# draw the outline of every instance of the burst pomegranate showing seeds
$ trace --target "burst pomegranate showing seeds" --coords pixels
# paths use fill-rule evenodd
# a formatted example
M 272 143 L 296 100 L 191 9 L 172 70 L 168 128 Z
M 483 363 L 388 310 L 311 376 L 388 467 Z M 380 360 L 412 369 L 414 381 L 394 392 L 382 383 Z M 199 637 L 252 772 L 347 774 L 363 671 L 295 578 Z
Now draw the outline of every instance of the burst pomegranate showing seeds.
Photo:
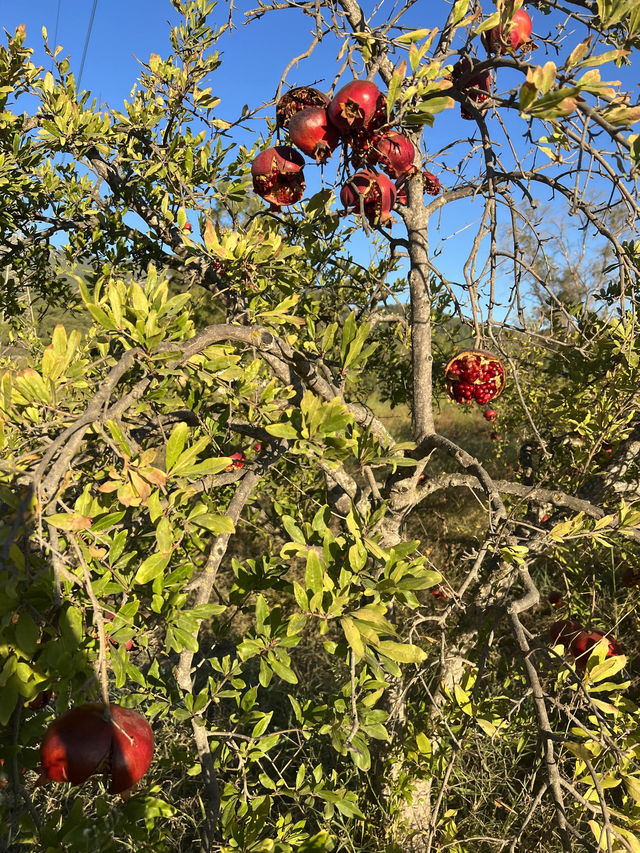
M 395 186 L 386 175 L 367 170 L 363 170 L 355 174 L 342 188 L 340 194 L 341 202 L 347 210 L 363 211 L 366 218 L 372 224 L 379 222 L 384 223 L 389 219 L 396 195 Z
M 488 421 L 492 422 L 496 420 L 498 415 L 497 411 L 493 409 L 486 409 L 483 413 L 484 418 Z
M 43 778 L 47 782 L 69 782 L 74 785 L 81 784 L 92 775 L 101 774 L 110 779 L 109 792 L 113 794 L 121 793 L 132 787 L 147 771 L 151 762 L 154 744 L 152 731 L 146 719 L 135 711 L 114 704 L 110 705 L 111 720 L 106 719 L 105 706 L 101 703 L 89 703 L 72 709 L 53 721 L 46 731 L 40 750 Z
M 482 34 L 482 41 L 488 52 L 500 55 L 504 54 L 510 49 L 515 51 L 529 44 L 532 31 L 532 21 L 528 13 L 523 9 L 519 9 L 514 14 L 509 25 L 505 29 L 501 24 Z
M 291 119 L 289 123 L 289 135 L 292 142 L 302 151 L 309 156 L 314 158 L 318 164 L 324 164 L 338 145 L 340 140 L 337 129 L 329 122 L 326 109 L 315 107 L 311 107 L 297 112 Z
M 414 165 L 415 147 L 407 136 L 394 130 L 390 130 L 380 134 L 375 135 L 372 140 L 372 144 L 366 156 L 367 161 L 372 165 L 379 165 L 391 177 L 396 179 L 405 178 L 417 170 Z
M 424 193 L 435 196 L 439 194 L 442 188 L 437 177 L 427 170 L 422 170 L 423 188 Z M 407 176 L 402 176 L 396 182 L 396 203 L 400 205 L 407 205 L 407 191 L 406 186 Z
M 468 96 L 471 102 L 477 107 L 488 99 L 491 89 L 491 75 L 489 70 L 484 70 L 466 80 L 465 81 L 460 91 Z M 469 59 L 465 57 L 457 62 L 453 69 L 452 79 L 455 86 L 463 78 L 472 73 L 474 67 Z M 472 120 L 474 116 L 461 104 L 461 118 L 468 120 Z
M 329 119 L 343 136 L 347 136 L 359 130 L 366 128 L 371 130 L 379 128 L 386 120 L 386 99 L 374 83 L 364 80 L 353 80 L 340 89 L 331 101 L 327 109 Z
M 282 128 L 288 128 L 291 118 L 298 112 L 307 108 L 314 107 L 326 108 L 330 100 L 328 96 L 319 90 L 312 87 L 303 86 L 292 89 L 283 95 L 278 101 L 276 105 L 276 121 L 278 126 Z
M 296 203 L 302 198 L 305 187 L 303 168 L 304 160 L 300 153 L 290 146 L 276 146 L 260 152 L 253 162 L 251 169 L 254 191 L 266 201 L 270 203 L 272 210 L 278 210 L 280 207 Z
M 505 369 L 500 360 L 489 352 L 477 350 L 468 350 L 460 353 L 450 360 L 445 369 L 445 385 L 448 397 L 458 403 L 470 404 L 474 401 L 482 405 L 499 396 L 504 387 L 506 379 Z

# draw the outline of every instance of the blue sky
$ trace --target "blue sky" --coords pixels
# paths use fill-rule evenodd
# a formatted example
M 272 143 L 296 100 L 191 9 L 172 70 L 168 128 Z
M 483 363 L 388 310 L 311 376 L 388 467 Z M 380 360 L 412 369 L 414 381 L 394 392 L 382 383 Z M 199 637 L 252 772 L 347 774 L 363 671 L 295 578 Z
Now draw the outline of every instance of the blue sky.
M 310 20 L 295 10 L 268 14 L 248 27 L 242 25 L 244 10 L 255 6 L 248 0 L 240 0 L 234 14 L 237 28 L 222 40 L 223 63 L 211 82 L 213 93 L 221 99 L 218 115 L 229 120 L 235 120 L 245 102 L 253 108 L 272 99 L 282 72 L 292 57 L 306 49 L 311 39 Z M 152 52 L 165 55 L 171 51 L 168 38 L 170 26 L 178 22 L 178 15 L 167 0 L 98 0 L 81 83 L 103 102 L 118 108 L 127 97 L 139 71 L 137 59 L 147 60 Z M 78 75 L 94 0 L 39 0 L 29 0 L 25 4 L 0 0 L 3 27 L 12 32 L 18 24 L 26 24 L 28 44 L 35 49 L 34 61 L 47 65 L 48 61 L 42 51 L 41 27 L 46 26 L 51 44 L 55 41 L 63 47 L 62 56 L 69 56 L 72 68 Z M 473 232 L 465 227 L 480 213 L 481 205 L 463 202 L 442 216 L 443 233 L 463 232 L 450 242 L 437 262 L 451 279 L 462 279 L 461 261 L 462 251 Z M 310 60 L 291 72 L 287 80 L 292 86 L 317 80 L 320 88 L 329 88 L 336 66 L 336 42 L 328 38 Z M 434 128 L 426 130 L 427 150 L 433 151 L 456 139 L 466 139 L 473 130 L 473 123 L 462 121 L 457 106 L 438 117 Z M 445 3 L 421 3 L 412 8 L 406 22 L 411 27 L 425 27 L 441 23 Z M 554 20 L 532 12 L 535 32 L 548 33 Z M 249 143 L 266 130 L 266 123 L 258 118 L 243 141 Z M 221 1 L 214 11 L 212 18 L 220 24 L 227 18 L 227 4 Z M 308 189 L 314 191 L 318 170 L 311 164 L 306 170 Z M 371 248 L 365 236 L 357 244 L 364 258 Z M 437 20 L 425 20 L 425 8 L 438 8 Z M 620 70 L 609 64 L 606 79 L 619 79 Z M 514 118 L 516 145 L 525 127 Z M 547 61 L 542 50 L 531 57 L 536 62 Z M 385 1 L 380 7 L 382 17 L 393 4 Z M 575 35 L 570 41 L 572 46 L 578 40 Z M 429 167 L 438 173 L 437 163 Z M 264 112 L 273 116 L 273 107 Z M 485 7 L 490 10 L 493 4 L 486 2 Z

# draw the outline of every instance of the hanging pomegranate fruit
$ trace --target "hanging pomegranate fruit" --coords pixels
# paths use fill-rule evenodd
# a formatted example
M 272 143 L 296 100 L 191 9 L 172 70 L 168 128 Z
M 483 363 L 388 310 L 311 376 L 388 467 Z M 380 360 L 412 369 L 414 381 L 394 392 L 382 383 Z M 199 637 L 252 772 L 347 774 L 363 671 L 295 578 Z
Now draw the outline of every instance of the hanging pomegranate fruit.
M 348 135 L 363 128 L 374 129 L 380 128 L 386 120 L 386 99 L 374 83 L 366 80 L 353 80 L 341 88 L 331 101 L 328 107 L 328 118 L 343 136 Z
M 152 730 L 145 718 L 135 711 L 113 704 L 109 705 L 111 720 L 106 717 L 104 704 L 100 703 L 89 703 L 71 709 L 51 723 L 46 732 L 41 745 L 42 781 L 47 782 L 69 782 L 75 785 L 83 783 L 90 776 L 98 774 L 106 776 L 110 780 L 109 791 L 114 795 L 131 788 L 146 772 L 152 760 L 154 743 Z
M 253 162 L 251 169 L 254 191 L 271 205 L 271 209 L 276 210 L 280 207 L 298 202 L 302 198 L 305 187 L 303 168 L 304 160 L 300 153 L 290 146 L 276 146 L 260 152 Z
M 489 352 L 478 350 L 466 350 L 453 357 L 445 367 L 445 385 L 448 397 L 456 402 L 470 404 L 474 401 L 484 406 L 491 400 L 499 396 L 504 387 L 506 379 L 505 369 L 500 360 Z
M 371 146 L 366 155 L 367 162 L 373 165 L 378 165 L 391 177 L 396 179 L 408 176 L 417 170 L 414 165 L 415 147 L 409 138 L 400 132 L 393 130 L 388 130 L 373 137 Z
M 358 212 L 363 209 L 365 217 L 372 224 L 377 222 L 384 223 L 389 219 L 396 195 L 395 185 L 386 175 L 369 170 L 363 170 L 352 176 L 342 188 L 340 194 L 340 200 L 346 209 Z
M 530 43 L 532 30 L 532 19 L 524 9 L 519 9 L 514 13 L 510 23 L 505 30 L 501 24 L 482 34 L 482 40 L 487 52 L 502 55 L 510 49 L 515 51 Z
M 606 638 L 608 645 L 605 658 L 622 655 L 623 651 L 621 646 L 615 639 L 604 632 L 597 629 L 587 631 L 582 631 L 573 638 L 570 644 L 570 652 L 575 660 L 576 669 L 581 672 L 585 671 L 589 657 L 594 647 L 601 639 Z
M 312 87 L 304 86 L 292 89 L 281 96 L 276 105 L 276 122 L 279 127 L 284 128 L 288 128 L 290 120 L 297 112 L 310 107 L 315 107 L 326 108 L 329 103 L 329 97 L 319 90 Z
M 466 80 L 460 91 L 465 94 L 475 106 L 478 106 L 488 99 L 491 89 L 491 75 L 489 70 L 484 70 Z M 453 69 L 452 79 L 455 85 L 461 78 L 465 78 L 472 73 L 474 67 L 468 58 L 464 57 L 456 63 Z M 468 120 L 472 120 L 474 116 L 461 104 L 461 118 Z
M 337 129 L 329 122 L 326 109 L 318 107 L 310 107 L 297 112 L 290 120 L 288 129 L 290 138 L 294 145 L 309 156 L 314 158 L 318 164 L 324 164 L 338 145 L 340 140 Z

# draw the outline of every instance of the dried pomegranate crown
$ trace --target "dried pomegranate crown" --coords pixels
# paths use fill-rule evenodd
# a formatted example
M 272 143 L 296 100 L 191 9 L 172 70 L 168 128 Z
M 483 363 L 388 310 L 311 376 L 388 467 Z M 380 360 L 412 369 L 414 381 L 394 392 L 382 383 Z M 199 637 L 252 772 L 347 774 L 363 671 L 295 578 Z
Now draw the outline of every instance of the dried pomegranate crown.
M 506 377 L 504 366 L 500 360 L 490 352 L 479 350 L 465 350 L 453 357 L 445 367 L 445 384 L 447 395 L 456 402 L 470 404 L 474 401 L 482 406 L 499 396 L 504 388 Z

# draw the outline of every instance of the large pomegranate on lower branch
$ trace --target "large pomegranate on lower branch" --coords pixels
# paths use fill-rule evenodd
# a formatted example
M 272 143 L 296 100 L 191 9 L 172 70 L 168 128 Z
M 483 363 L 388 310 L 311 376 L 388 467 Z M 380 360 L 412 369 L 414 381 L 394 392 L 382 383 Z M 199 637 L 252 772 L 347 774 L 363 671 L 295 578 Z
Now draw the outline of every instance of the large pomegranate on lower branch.
M 340 194 L 340 201 L 347 210 L 363 211 L 366 218 L 372 224 L 379 221 L 384 224 L 390 217 L 392 208 L 395 202 L 396 194 L 395 186 L 386 175 L 367 170 L 363 170 L 352 176 L 342 188 Z
M 288 128 L 291 118 L 298 112 L 306 108 L 315 107 L 326 108 L 330 100 L 328 96 L 319 90 L 312 87 L 303 86 L 292 89 L 284 94 L 278 101 L 276 105 L 276 121 L 278 126 L 282 128 Z
M 340 140 L 337 129 L 329 122 L 325 108 L 311 107 L 298 112 L 290 119 L 288 131 L 291 141 L 302 151 L 309 156 L 314 158 L 317 163 L 324 164 L 338 145 Z
M 499 396 L 504 387 L 506 379 L 505 369 L 500 360 L 489 352 L 478 350 L 466 350 L 453 357 L 445 367 L 445 385 L 448 397 L 458 403 L 471 404 L 474 400 L 482 406 Z
M 298 202 L 303 196 L 305 185 L 303 169 L 304 165 L 304 160 L 300 153 L 290 146 L 276 146 L 260 152 L 253 162 L 251 170 L 254 191 L 266 201 L 270 203 L 272 209 L 276 210 L 280 207 Z
M 146 773 L 151 761 L 154 743 L 152 730 L 145 718 L 136 712 L 115 704 L 109 705 L 111 720 L 107 719 L 103 703 L 89 703 L 70 710 L 52 722 L 45 734 L 40 751 L 44 781 L 82 783 L 92 775 L 101 774 L 110 779 L 109 793 L 118 794 L 130 788 Z
M 586 669 L 587 663 L 593 649 L 601 639 L 606 639 L 608 644 L 605 658 L 622 655 L 623 651 L 619 643 L 612 637 L 597 629 L 589 631 L 582 631 L 575 636 L 571 642 L 569 647 L 571 655 L 574 657 L 577 670 L 582 672 Z

